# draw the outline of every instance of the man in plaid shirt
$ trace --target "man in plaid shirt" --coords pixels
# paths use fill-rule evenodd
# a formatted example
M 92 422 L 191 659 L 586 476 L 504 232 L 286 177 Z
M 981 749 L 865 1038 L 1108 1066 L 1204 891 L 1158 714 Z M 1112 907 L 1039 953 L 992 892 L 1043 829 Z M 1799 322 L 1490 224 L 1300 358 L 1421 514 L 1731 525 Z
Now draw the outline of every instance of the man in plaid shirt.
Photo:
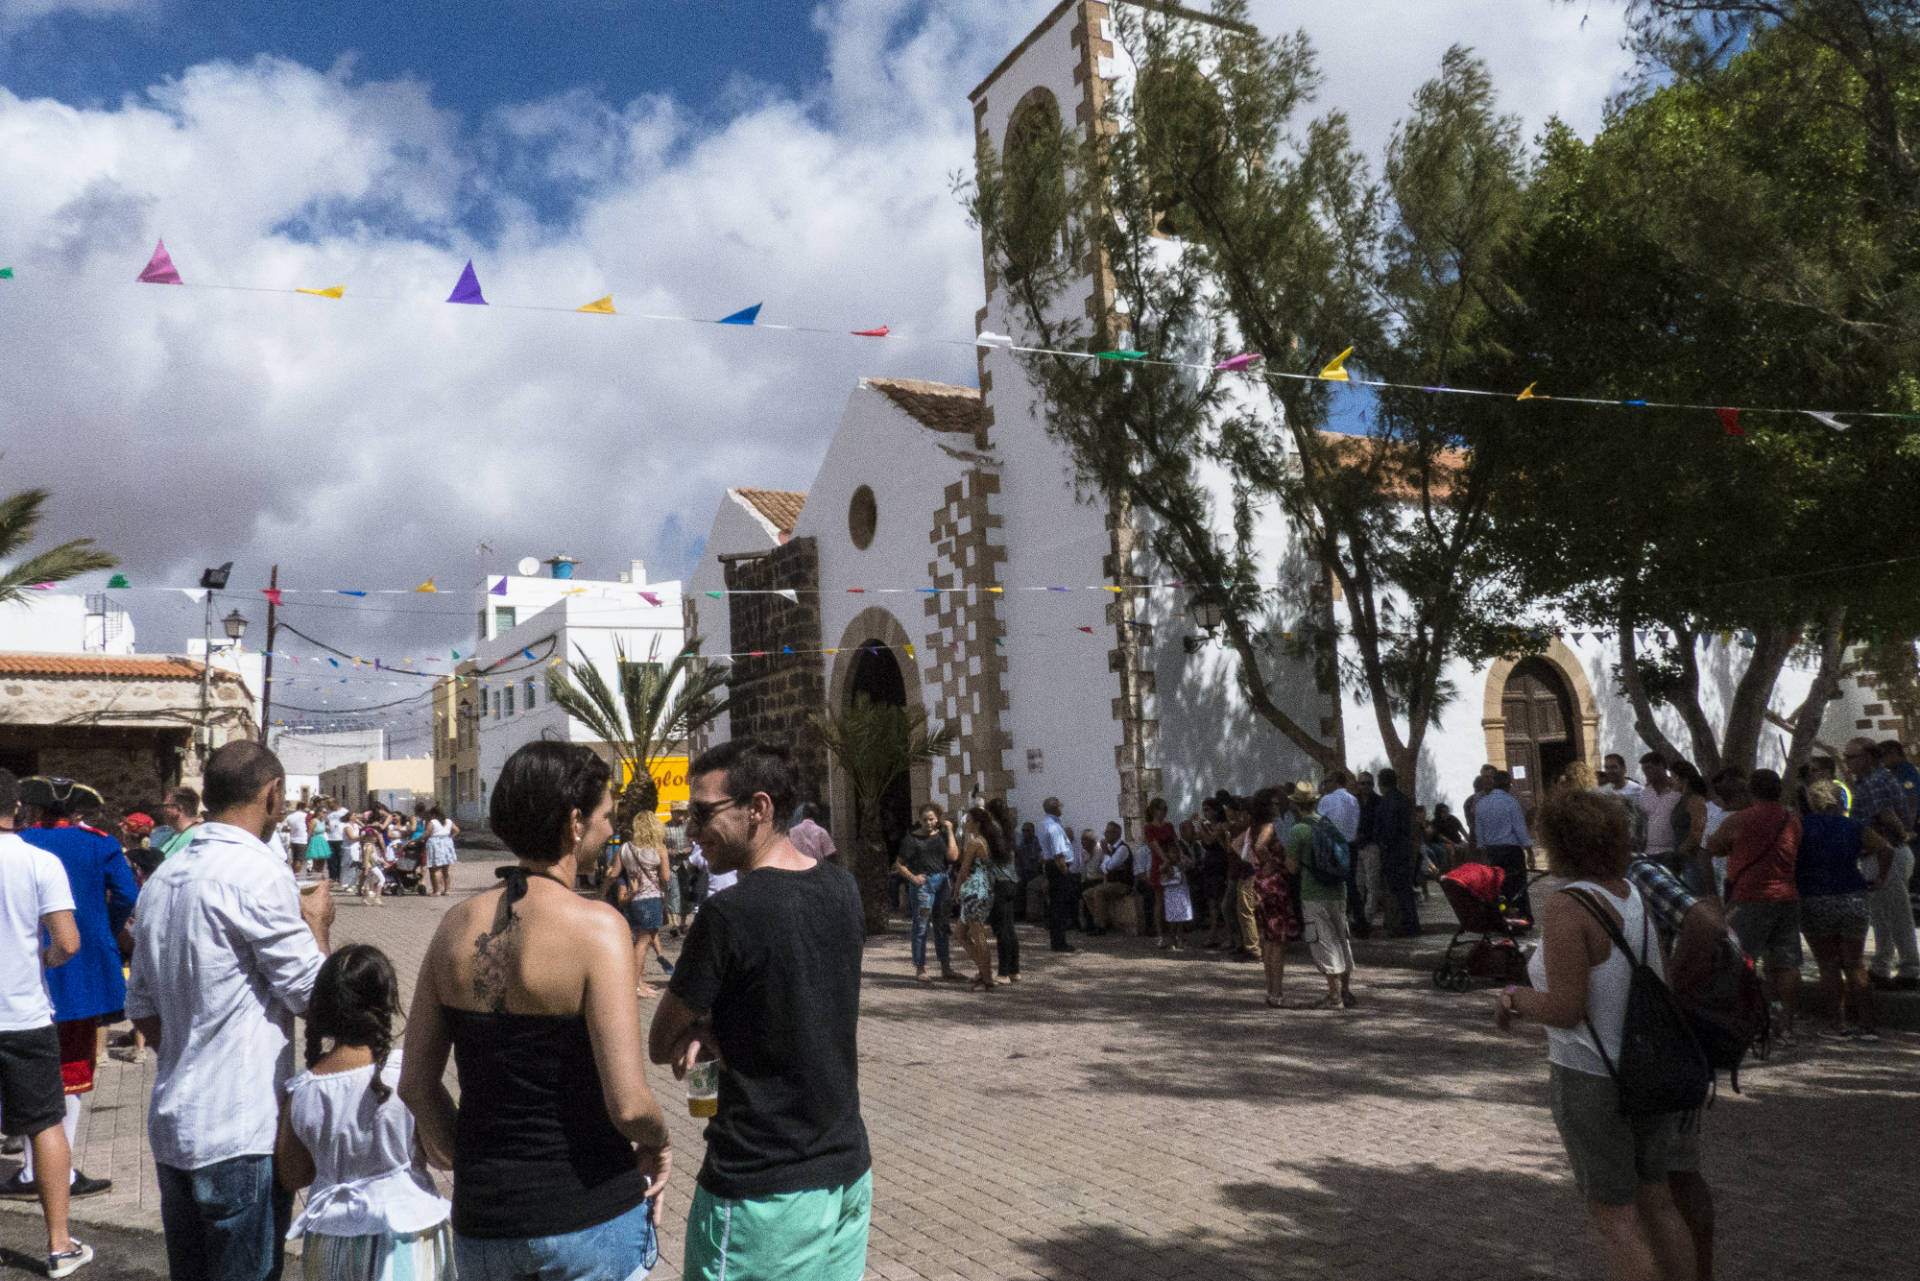
M 1847 767 L 1853 778 L 1851 819 L 1870 824 L 1896 848 L 1889 874 L 1875 884 L 1869 900 L 1875 945 L 1870 977 L 1875 986 L 1900 990 L 1920 989 L 1920 940 L 1916 939 L 1914 916 L 1907 887 L 1916 861 L 1909 839 L 1916 819 L 1906 793 L 1893 771 L 1880 764 L 1874 742 L 1856 737 L 1843 750 Z

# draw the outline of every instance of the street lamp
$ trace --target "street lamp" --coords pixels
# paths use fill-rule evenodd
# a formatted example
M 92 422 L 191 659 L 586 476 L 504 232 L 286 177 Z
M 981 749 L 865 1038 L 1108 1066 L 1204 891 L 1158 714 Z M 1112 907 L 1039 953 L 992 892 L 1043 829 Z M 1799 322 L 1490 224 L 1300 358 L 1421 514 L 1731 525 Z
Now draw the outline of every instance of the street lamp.
M 249 620 L 236 609 L 222 620 L 225 632 L 230 641 L 237 646 L 241 640 L 249 624 Z
M 1187 614 L 1201 630 L 1201 634 L 1184 637 L 1182 641 L 1183 649 L 1189 654 L 1195 653 L 1210 640 L 1223 621 L 1224 611 L 1218 600 L 1209 594 L 1197 591 L 1190 594 Z

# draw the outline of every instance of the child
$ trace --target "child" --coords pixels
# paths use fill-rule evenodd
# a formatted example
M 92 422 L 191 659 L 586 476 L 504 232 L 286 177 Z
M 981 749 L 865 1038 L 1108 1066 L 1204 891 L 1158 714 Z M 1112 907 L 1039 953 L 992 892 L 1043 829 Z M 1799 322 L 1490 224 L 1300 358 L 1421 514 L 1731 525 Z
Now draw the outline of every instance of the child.
M 308 1008 L 305 1056 L 308 1069 L 289 1083 L 280 1116 L 274 1163 L 282 1186 L 291 1191 L 311 1185 L 305 1208 L 287 1235 L 302 1240 L 305 1281 L 453 1281 L 450 1203 L 436 1194 L 430 1178 L 416 1162 L 414 1118 L 392 1088 L 401 1070 L 400 1054 L 390 1052 L 400 1007 L 398 984 L 389 958 L 372 945 L 352 944 L 334 951 L 318 973 Z
M 1162 863 L 1160 875 L 1164 898 L 1164 919 L 1172 935 L 1171 950 L 1182 950 L 1188 927 L 1194 916 L 1189 878 L 1191 862 L 1177 841 L 1169 843 L 1168 859 Z
M 379 906 L 385 882 L 384 872 L 385 854 L 380 829 L 369 825 L 363 833 L 360 846 L 360 876 L 358 892 L 363 902 Z

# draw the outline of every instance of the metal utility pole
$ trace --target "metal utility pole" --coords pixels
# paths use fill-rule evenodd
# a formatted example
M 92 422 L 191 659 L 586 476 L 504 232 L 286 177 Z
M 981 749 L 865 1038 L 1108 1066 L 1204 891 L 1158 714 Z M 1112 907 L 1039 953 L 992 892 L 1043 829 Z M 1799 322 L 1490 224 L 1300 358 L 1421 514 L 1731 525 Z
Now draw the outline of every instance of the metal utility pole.
M 205 593 L 205 618 L 203 630 L 203 650 L 200 728 L 201 768 L 204 773 L 205 763 L 211 752 L 211 709 L 210 705 L 211 631 L 215 596 L 218 590 L 226 590 L 233 562 L 227 562 L 217 568 L 204 569 L 199 585 Z
M 276 634 L 276 597 L 273 593 L 277 592 L 277 563 L 271 567 L 268 601 L 267 624 L 263 679 L 263 693 L 261 727 L 261 742 L 270 746 L 271 706 L 272 700 L 274 657 Z

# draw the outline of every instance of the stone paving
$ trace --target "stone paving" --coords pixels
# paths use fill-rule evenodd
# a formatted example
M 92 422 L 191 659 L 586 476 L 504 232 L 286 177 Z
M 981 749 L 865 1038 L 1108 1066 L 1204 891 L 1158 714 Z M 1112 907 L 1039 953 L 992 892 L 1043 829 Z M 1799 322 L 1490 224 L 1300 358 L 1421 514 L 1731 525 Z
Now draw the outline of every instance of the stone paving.
M 874 940 L 867 953 L 862 1029 L 862 1089 L 874 1152 L 876 1189 L 869 1276 L 894 1281 L 1044 1277 L 1116 1281 L 1310 1276 L 1580 1278 L 1594 1276 L 1592 1242 L 1546 1107 L 1545 1044 L 1537 1027 L 1507 1038 L 1492 1030 L 1487 996 L 1436 992 L 1427 965 L 1362 967 L 1359 1011 L 1267 1010 L 1259 970 L 1204 951 L 1160 953 L 1138 938 L 1088 940 L 1079 956 L 1055 957 L 1023 926 L 1027 982 L 986 995 L 953 983 L 913 983 L 903 933 Z M 1920 1181 L 1920 1146 L 1913 1143 L 1920 1036 L 1895 1032 L 1879 1047 L 1813 1043 L 1746 1072 L 1740 1097 L 1723 1090 L 1708 1117 L 1706 1172 L 1718 1195 L 1722 1277 L 1767 1278 L 1911 1273 L 1911 1233 L 1897 1224 Z M 112 1194 L 75 1205 L 77 1222 L 157 1229 L 159 1201 L 143 1133 L 152 1061 L 142 1070 L 109 1061 L 80 1127 L 81 1167 L 117 1180 Z M 414 897 L 371 908 L 342 896 L 335 936 L 385 947 L 409 986 L 442 904 Z M 666 1197 L 664 1277 L 678 1275 L 678 1238 L 703 1145 L 670 1073 L 656 1068 L 652 1079 L 673 1120 L 679 1163 Z M 1305 1005 L 1323 989 L 1302 956 L 1289 964 L 1289 1001 Z M 4 1215 L 0 1244 L 28 1250 L 38 1224 Z M 465 861 L 457 871 L 456 893 L 492 884 L 489 865 Z

